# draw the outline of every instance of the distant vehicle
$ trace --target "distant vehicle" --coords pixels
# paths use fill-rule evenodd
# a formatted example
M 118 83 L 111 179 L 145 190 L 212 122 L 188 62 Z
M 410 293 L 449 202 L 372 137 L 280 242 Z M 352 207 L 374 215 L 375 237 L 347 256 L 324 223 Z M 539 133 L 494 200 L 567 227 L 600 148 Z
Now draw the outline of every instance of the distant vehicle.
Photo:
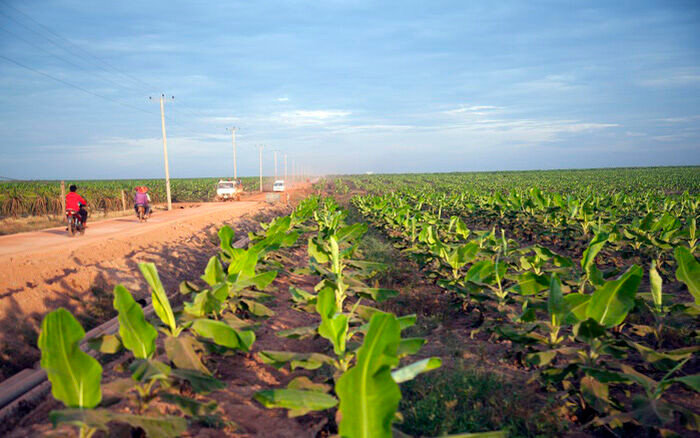
M 243 190 L 240 182 L 232 180 L 220 180 L 217 185 L 216 198 L 218 200 L 240 200 L 241 194 Z
M 284 180 L 276 180 L 273 185 L 273 192 L 284 192 L 285 190 L 285 185 Z

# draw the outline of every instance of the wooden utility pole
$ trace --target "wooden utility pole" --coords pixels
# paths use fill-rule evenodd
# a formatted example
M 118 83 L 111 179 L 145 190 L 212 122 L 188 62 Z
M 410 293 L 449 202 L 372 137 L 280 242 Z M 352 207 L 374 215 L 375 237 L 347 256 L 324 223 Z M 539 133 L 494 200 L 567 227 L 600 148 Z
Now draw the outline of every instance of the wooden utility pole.
M 164 163 L 166 183 L 167 209 L 172 210 L 171 191 L 170 186 L 169 169 L 167 149 L 167 140 L 165 124 L 164 109 L 164 103 L 165 95 L 161 93 L 160 98 L 161 121 L 162 127 L 163 148 L 164 154 Z M 171 96 L 171 101 L 175 97 Z M 153 100 L 151 96 L 149 99 Z
M 61 181 L 60 187 L 61 191 L 61 199 L 62 211 L 58 214 L 62 215 L 65 213 L 66 209 L 66 199 L 65 186 L 65 182 Z
M 277 154 L 278 150 L 273 150 L 274 158 L 274 180 L 276 181 L 278 178 L 278 173 L 277 158 Z
M 237 173 L 236 144 L 236 140 L 235 135 L 236 127 L 234 126 L 230 128 L 226 128 L 231 131 L 232 136 L 233 154 L 234 174 L 234 180 L 238 179 L 237 178 Z
M 289 181 L 287 179 L 287 154 L 284 154 L 284 177 L 285 185 L 288 184 L 289 184 Z

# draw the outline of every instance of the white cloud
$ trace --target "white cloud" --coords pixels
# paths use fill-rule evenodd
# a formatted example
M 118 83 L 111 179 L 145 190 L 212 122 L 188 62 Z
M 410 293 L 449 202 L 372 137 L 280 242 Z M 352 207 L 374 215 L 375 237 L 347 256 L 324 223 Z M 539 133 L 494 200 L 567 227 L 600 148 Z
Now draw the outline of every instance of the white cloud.
M 280 97 L 275 100 L 278 102 L 288 102 L 290 99 L 289 98 L 285 96 L 286 97 Z
M 340 110 L 295 110 L 275 114 L 272 118 L 284 124 L 294 126 L 306 126 L 323 125 L 336 123 L 344 119 L 352 113 L 350 111 Z
M 342 126 L 333 130 L 334 133 L 348 133 L 371 132 L 393 132 L 422 129 L 420 127 L 412 125 L 390 124 L 359 124 L 355 125 Z
M 651 78 L 643 79 L 639 81 L 640 85 L 648 87 L 662 87 L 687 86 L 700 85 L 700 73 L 694 72 L 677 72 L 679 73 L 660 72 L 660 76 Z
M 447 114 L 464 114 L 483 115 L 489 112 L 501 109 L 500 107 L 488 105 L 473 105 L 471 106 L 462 106 L 456 109 L 444 111 Z
M 665 118 L 657 119 L 657 122 L 658 121 L 666 123 L 687 123 L 694 122 L 700 120 L 700 115 L 695 115 L 693 116 L 679 117 Z

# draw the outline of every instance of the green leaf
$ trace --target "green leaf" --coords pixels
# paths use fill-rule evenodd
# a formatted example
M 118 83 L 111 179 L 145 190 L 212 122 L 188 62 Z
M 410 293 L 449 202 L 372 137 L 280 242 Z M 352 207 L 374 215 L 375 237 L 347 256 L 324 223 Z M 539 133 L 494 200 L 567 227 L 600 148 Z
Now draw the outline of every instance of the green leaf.
M 224 322 L 207 319 L 198 319 L 193 322 L 192 328 L 198 335 L 212 340 L 218 345 L 234 349 L 239 349 L 245 351 L 249 351 L 255 339 L 255 334 L 251 331 L 243 331 L 239 332 Z
M 112 419 L 111 412 L 105 409 L 65 409 L 61 410 L 50 411 L 49 418 L 54 428 L 60 424 L 67 424 L 79 427 L 85 425 L 92 428 L 104 431 L 108 431 L 108 424 Z
M 117 336 L 112 334 L 108 334 L 100 336 L 94 338 L 90 338 L 87 342 L 89 347 L 94 350 L 104 354 L 114 354 L 120 351 L 122 346 L 121 342 Z
M 300 304 L 316 304 L 316 295 L 310 293 L 302 289 L 290 285 L 289 290 L 293 301 Z
M 700 350 L 700 346 L 695 346 L 662 352 L 663 351 L 657 351 L 638 343 L 631 341 L 626 342 L 635 349 L 639 353 L 643 360 L 652 364 L 657 368 L 666 371 L 670 370 L 677 365 L 677 363 L 685 359 L 692 357 L 696 352 Z
M 367 224 L 361 223 L 355 223 L 355 224 L 344 227 L 339 228 L 336 234 L 338 243 L 341 243 L 347 241 L 355 240 L 361 237 L 366 233 L 368 228 Z
M 92 408 L 98 405 L 101 399 L 100 385 L 102 374 L 102 368 L 98 361 L 79 349 L 79 344 L 85 335 L 83 328 L 68 310 L 60 308 L 47 314 L 42 321 L 41 330 L 38 341 L 38 346 L 41 351 L 41 367 L 45 369 L 52 386 L 52 395 L 69 407 Z
M 151 324 L 146 321 L 145 316 L 141 307 L 133 298 L 129 291 L 123 285 L 117 285 L 114 289 L 114 299 L 113 303 L 114 309 L 118 311 L 119 331 L 120 336 L 125 347 L 131 351 L 136 358 L 146 359 L 151 357 L 155 350 L 155 342 L 158 335 L 157 331 Z
M 220 241 L 220 247 L 223 252 L 229 255 L 234 251 L 231 245 L 235 235 L 234 231 L 228 226 L 226 225 L 219 229 L 218 234 Z
M 180 379 L 188 382 L 196 393 L 206 393 L 225 388 L 226 386 L 223 382 L 210 375 L 194 370 L 184 369 L 173 369 L 170 375 L 174 378 Z
M 327 263 L 330 259 L 330 254 L 319 244 L 318 244 L 314 238 L 309 238 L 308 243 L 308 251 L 309 257 L 315 259 L 318 263 L 323 264 Z
M 662 279 L 658 272 L 656 268 L 656 262 L 652 260 L 652 263 L 649 272 L 652 299 L 658 311 L 662 308 Z
M 527 272 L 518 276 L 518 284 L 513 289 L 518 293 L 525 296 L 534 295 L 546 289 L 550 286 L 550 280 L 546 274 L 538 275 L 533 272 Z
M 282 337 L 292 339 L 304 339 L 315 336 L 317 333 L 317 328 L 314 326 L 303 326 L 305 327 L 300 327 L 278 331 L 276 334 L 278 337 Z
M 609 234 L 604 232 L 600 232 L 595 235 L 584 252 L 582 257 L 581 264 L 582 270 L 588 273 L 592 265 L 594 265 L 594 260 L 596 256 L 600 251 L 603 247 L 609 238 Z
M 696 392 L 700 392 L 700 374 L 696 374 L 694 375 L 684 376 L 671 379 L 671 381 L 681 383 L 685 385 Z
M 598 412 L 606 412 L 610 403 L 609 398 L 609 389 L 607 384 L 601 382 L 590 376 L 585 376 L 581 379 L 580 386 L 580 391 L 584 400 Z
M 433 357 L 418 361 L 398 369 L 392 372 L 391 375 L 396 383 L 402 383 L 414 379 L 417 375 L 439 368 L 442 364 L 442 360 L 439 358 Z
M 208 285 L 213 286 L 226 280 L 226 276 L 222 265 L 217 256 L 210 257 L 210 259 L 205 269 L 204 275 L 201 276 L 201 279 L 207 283 Z
M 191 398 L 182 396 L 177 394 L 161 392 L 158 396 L 165 401 L 177 405 L 184 414 L 191 416 L 197 416 L 209 414 L 215 410 L 218 406 L 215 401 L 211 401 L 208 403 L 203 403 Z
M 564 296 L 564 299 L 569 310 L 564 317 L 564 323 L 572 325 L 580 321 L 584 321 L 586 318 L 587 308 L 590 302 L 591 296 L 589 295 L 578 293 L 572 293 Z
M 584 341 L 589 343 L 595 339 L 601 337 L 606 333 L 605 328 L 599 324 L 593 319 L 588 319 L 577 324 L 573 328 L 573 332 L 576 337 Z
M 310 370 L 318 369 L 324 364 L 333 364 L 333 359 L 329 356 L 317 353 L 300 353 L 280 351 L 263 351 L 258 353 L 258 356 L 264 364 L 268 364 L 278 369 L 288 363 L 290 364 L 291 371 L 297 368 L 302 368 Z
M 403 338 L 401 339 L 397 349 L 397 354 L 400 358 L 405 356 L 414 354 L 418 352 L 423 345 L 427 342 L 424 338 L 415 337 L 413 338 Z
M 132 379 L 141 382 L 146 382 L 152 380 L 163 380 L 168 379 L 172 372 L 172 369 L 164 363 L 153 359 L 136 359 L 130 366 L 130 370 L 132 373 Z
M 176 326 L 175 318 L 166 293 L 158 275 L 155 265 L 152 263 L 139 263 L 139 268 L 150 287 L 152 291 L 152 302 L 155 312 L 164 324 L 170 328 L 171 332 L 175 332 L 177 327 Z
M 198 292 L 200 290 L 199 289 L 195 283 L 188 281 L 185 280 L 180 283 L 179 288 L 181 294 L 183 295 L 187 295 L 194 292 Z
M 221 304 L 223 300 L 218 299 L 215 292 L 206 289 L 196 294 L 193 302 L 185 302 L 183 306 L 184 313 L 196 317 L 202 317 L 209 314 L 218 313 L 221 309 Z M 217 292 L 222 290 L 227 297 L 227 286 L 224 284 L 222 289 L 218 289 Z
M 164 343 L 166 354 L 169 360 L 172 361 L 177 368 L 195 370 L 207 374 L 211 374 L 207 368 L 202 363 L 196 351 L 199 346 L 197 341 L 193 337 L 186 335 L 176 337 L 169 336 L 165 338 Z
M 377 302 L 381 302 L 385 301 L 390 298 L 397 296 L 398 294 L 397 290 L 382 288 L 358 288 L 354 290 L 360 295 L 364 297 L 369 298 Z
M 273 389 L 271 390 L 265 390 L 255 393 L 254 398 L 267 408 L 284 408 L 290 410 L 290 416 L 294 416 L 303 415 L 311 411 L 318 411 L 332 408 L 338 404 L 338 400 L 334 397 L 323 392 L 306 390 L 292 389 Z
M 319 383 L 315 383 L 305 376 L 299 376 L 290 381 L 287 386 L 287 389 L 310 390 L 325 392 L 330 392 L 331 386 L 327 384 Z
M 623 322 L 628 312 L 635 306 L 634 299 L 635 295 L 641 281 L 643 272 L 639 266 L 633 264 L 618 280 L 608 281 L 601 287 L 596 289 L 587 308 L 587 317 L 591 318 L 607 328 L 613 327 Z
M 416 323 L 417 319 L 417 315 L 415 314 L 408 314 L 397 318 L 399 322 L 401 330 L 403 330 L 412 326 Z
M 674 255 L 677 263 L 676 278 L 687 285 L 688 290 L 694 298 L 696 305 L 700 305 L 700 265 L 688 248 L 679 246 L 674 249 Z
M 548 365 L 556 356 L 558 352 L 557 350 L 549 350 L 543 351 L 530 353 L 526 355 L 526 361 L 529 365 L 542 367 Z
M 335 355 L 341 355 L 345 350 L 346 337 L 349 327 L 349 319 L 347 315 L 340 313 L 336 313 L 338 309 L 334 290 L 328 287 L 324 287 L 318 294 L 316 308 L 322 319 L 321 323 L 318 328 L 318 334 L 329 340 L 333 344 Z
M 142 428 L 146 436 L 151 437 L 176 438 L 181 436 L 187 429 L 187 422 L 185 418 L 175 416 L 161 415 L 154 417 L 121 413 L 110 413 L 112 421 L 128 424 L 135 428 Z
M 260 317 L 269 317 L 275 315 L 275 312 L 270 309 L 264 305 L 254 300 L 244 298 L 240 300 L 247 308 L 249 312 L 253 315 Z
M 339 434 L 344 437 L 358 438 L 381 437 L 391 437 L 391 423 L 394 418 L 401 396 L 398 385 L 391 376 L 391 369 L 398 364 L 397 349 L 400 339 L 400 325 L 395 315 L 379 312 L 372 316 L 368 332 L 357 354 L 356 364 L 338 379 L 335 389 L 340 399 L 339 409 L 341 416 Z
M 561 290 L 561 283 L 557 275 L 558 274 L 553 274 L 550 281 L 547 305 L 548 312 L 554 323 L 554 325 L 560 325 L 564 322 L 566 317 L 569 312 L 569 307 L 567 301 L 565 300 Z

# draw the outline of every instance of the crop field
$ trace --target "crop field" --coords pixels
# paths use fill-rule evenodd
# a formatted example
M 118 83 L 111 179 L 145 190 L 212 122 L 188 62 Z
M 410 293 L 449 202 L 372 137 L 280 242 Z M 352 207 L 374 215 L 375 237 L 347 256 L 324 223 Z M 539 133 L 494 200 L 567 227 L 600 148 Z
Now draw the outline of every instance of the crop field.
M 697 226 L 700 203 L 700 167 L 557 171 L 336 176 L 319 179 L 311 194 L 282 216 L 263 222 L 241 245 L 235 227 L 223 226 L 215 236 L 219 253 L 212 254 L 204 272 L 195 272 L 175 290 L 166 290 L 153 263 L 140 263 L 135 273 L 147 285 L 153 310 L 147 311 L 124 285 L 114 286 L 112 312 L 118 319 L 118 332 L 87 340 L 89 348 L 77 348 L 86 336 L 78 317 L 62 307 L 44 316 L 37 344 L 52 387 L 52 397 L 43 408 L 49 418 L 37 415 L 14 430 L 19 437 L 53 432 L 86 436 L 128 430 L 149 436 L 318 436 L 367 437 L 444 436 L 482 437 L 587 436 L 617 437 L 696 436 L 700 431 L 700 370 L 698 328 L 700 305 L 700 270 Z
M 61 215 L 61 194 L 60 181 L 0 181 L 0 217 L 55 215 Z M 106 212 L 122 210 L 122 190 L 125 194 L 127 205 L 131 202 L 131 197 L 135 186 L 147 186 L 153 202 L 166 202 L 166 188 L 164 179 L 134 179 L 132 180 L 86 180 L 65 182 L 66 192 L 71 184 L 76 184 L 81 195 L 91 204 L 91 208 Z M 171 179 L 171 196 L 173 202 L 197 202 L 214 200 L 216 192 L 216 184 L 220 178 L 192 178 L 190 179 Z M 257 190 L 259 180 L 255 177 L 241 178 L 245 190 Z M 268 183 L 269 177 L 263 182 Z

